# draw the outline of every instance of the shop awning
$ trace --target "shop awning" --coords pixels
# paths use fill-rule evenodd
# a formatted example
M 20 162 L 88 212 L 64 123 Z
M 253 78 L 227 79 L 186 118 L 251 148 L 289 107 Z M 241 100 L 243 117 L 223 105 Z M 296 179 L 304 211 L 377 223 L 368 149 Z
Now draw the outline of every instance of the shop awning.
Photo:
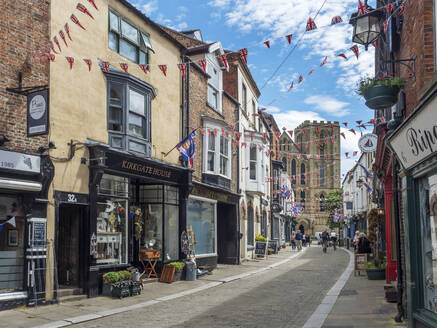
M 16 190 L 29 191 L 38 192 L 42 190 L 42 184 L 38 182 L 22 180 L 17 180 L 2 178 L 0 178 L 0 189 L 9 189 Z

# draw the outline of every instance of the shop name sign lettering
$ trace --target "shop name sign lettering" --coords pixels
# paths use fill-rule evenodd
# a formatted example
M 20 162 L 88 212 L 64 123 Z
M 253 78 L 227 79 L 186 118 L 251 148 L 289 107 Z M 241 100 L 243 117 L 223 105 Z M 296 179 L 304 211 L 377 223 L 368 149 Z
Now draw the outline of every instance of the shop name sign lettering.
M 142 164 L 138 163 L 134 163 L 130 161 L 126 160 L 123 160 L 121 167 L 126 170 L 133 171 L 138 173 L 142 173 L 156 177 L 171 178 L 171 172 L 167 170 L 156 168 Z
M 17 171 L 25 173 L 31 173 L 40 174 L 40 157 L 38 156 L 28 155 L 20 153 L 6 151 L 0 150 L 0 169 L 4 169 Z
M 418 112 L 400 128 L 390 140 L 390 144 L 405 169 L 408 169 L 415 165 L 429 156 L 437 152 L 437 116 L 434 109 L 437 108 L 437 99 L 434 99 L 419 112 Z

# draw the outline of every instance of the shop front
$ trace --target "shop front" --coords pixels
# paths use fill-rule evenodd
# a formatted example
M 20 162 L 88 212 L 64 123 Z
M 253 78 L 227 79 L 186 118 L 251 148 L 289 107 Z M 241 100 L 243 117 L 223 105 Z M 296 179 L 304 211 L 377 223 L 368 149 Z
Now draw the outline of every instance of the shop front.
M 26 304 L 30 305 L 45 302 L 46 255 L 53 245 L 46 240 L 47 212 L 47 193 L 48 187 L 53 177 L 53 166 L 48 156 L 35 156 L 9 151 L 0 150 L 0 310 L 6 309 Z
M 127 153 L 116 151 L 105 146 L 93 144 L 89 146 L 91 167 L 90 165 L 89 224 L 85 229 L 86 240 L 84 242 L 88 260 L 85 264 L 87 281 L 85 288 L 87 293 L 90 297 L 96 296 L 100 293 L 102 284 L 102 275 L 109 271 L 118 271 L 133 265 L 140 268 L 139 255 L 141 249 L 152 249 L 159 252 L 158 268 L 162 267 L 163 264 L 183 258 L 180 248 L 180 236 L 186 225 L 186 209 L 187 199 L 191 186 L 191 170 L 153 159 L 137 157 Z
M 187 203 L 187 214 L 186 225 L 187 233 L 191 234 L 194 245 L 196 259 L 196 263 L 200 266 L 208 265 L 214 267 L 219 263 L 224 264 L 239 264 L 239 253 L 240 247 L 238 211 L 239 196 L 233 193 L 199 183 L 195 183 Z
M 401 166 L 400 170 L 403 210 L 405 226 L 406 271 L 407 304 L 409 327 L 437 327 L 437 321 L 437 114 L 437 91 L 434 90 L 389 138 L 389 144 Z

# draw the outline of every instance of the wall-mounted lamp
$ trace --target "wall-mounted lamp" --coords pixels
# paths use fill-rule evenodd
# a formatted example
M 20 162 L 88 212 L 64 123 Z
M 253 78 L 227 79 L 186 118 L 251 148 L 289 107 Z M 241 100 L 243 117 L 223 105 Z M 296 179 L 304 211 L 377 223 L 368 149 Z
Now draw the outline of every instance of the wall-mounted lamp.
M 376 41 L 379 37 L 381 33 L 381 29 L 380 22 L 383 14 L 380 10 L 376 10 L 368 5 L 366 0 L 363 6 L 366 8 L 360 8 L 364 13 L 357 12 L 352 15 L 349 22 L 353 27 L 353 31 L 352 42 L 364 45 L 366 52 L 369 45 Z
M 382 209 L 378 209 L 378 214 L 380 215 L 384 215 L 384 210 Z

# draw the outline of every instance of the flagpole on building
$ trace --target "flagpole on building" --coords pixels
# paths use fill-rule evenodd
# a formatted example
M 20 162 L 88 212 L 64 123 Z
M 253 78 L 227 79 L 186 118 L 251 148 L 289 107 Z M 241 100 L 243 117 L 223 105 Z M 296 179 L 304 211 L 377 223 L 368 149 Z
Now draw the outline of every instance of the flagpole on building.
M 164 157 L 168 156 L 173 150 L 177 148 L 177 146 L 182 142 L 178 142 L 173 148 L 166 153 L 165 152 Z M 191 134 L 199 129 L 199 127 L 190 132 L 190 134 Z M 185 137 L 181 140 L 183 140 L 187 137 Z

